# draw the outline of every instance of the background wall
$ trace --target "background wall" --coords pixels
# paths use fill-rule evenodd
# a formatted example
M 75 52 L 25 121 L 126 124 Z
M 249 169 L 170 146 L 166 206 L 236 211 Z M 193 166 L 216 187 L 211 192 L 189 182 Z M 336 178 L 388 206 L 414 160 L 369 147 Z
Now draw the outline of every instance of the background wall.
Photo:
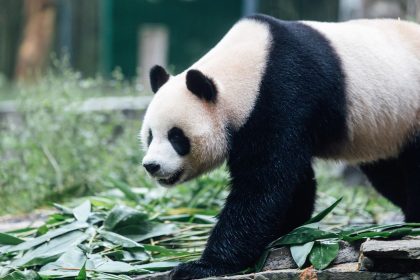
M 51 59 L 51 54 L 56 54 L 60 59 L 67 58 L 71 66 L 86 76 L 93 76 L 99 73 L 108 77 L 118 67 L 125 78 L 133 79 L 140 75 L 140 81 L 144 83 L 145 74 L 153 61 L 161 62 L 175 72 L 179 72 L 201 56 L 218 41 L 234 22 L 242 16 L 255 12 L 261 12 L 286 20 L 306 19 L 310 20 L 333 21 L 364 17 L 387 17 L 417 20 L 420 16 L 420 0 L 239 0 L 152 0 L 4 0 L 0 0 L 0 73 L 13 80 L 19 74 L 16 68 L 21 54 L 19 48 L 25 41 L 25 30 L 33 17 L 46 17 L 42 12 L 47 6 L 55 10 L 55 18 L 50 27 L 53 32 L 52 36 L 45 36 L 50 42 L 42 44 L 49 47 L 45 65 L 34 66 L 34 71 L 43 72 Z M 28 13 L 27 5 L 35 3 L 42 3 L 37 12 Z

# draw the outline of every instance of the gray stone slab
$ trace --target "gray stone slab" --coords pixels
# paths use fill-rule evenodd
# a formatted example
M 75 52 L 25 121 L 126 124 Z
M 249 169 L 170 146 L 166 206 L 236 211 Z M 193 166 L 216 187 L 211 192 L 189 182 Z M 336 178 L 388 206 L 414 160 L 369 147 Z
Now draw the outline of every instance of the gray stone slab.
M 389 241 L 373 240 L 369 240 L 363 243 L 361 249 L 364 255 L 371 258 L 394 259 L 415 259 L 420 260 L 420 239 L 413 239 L 411 240 L 395 240 Z
M 220 277 L 205 278 L 208 280 L 272 280 L 331 280 L 390 280 L 420 280 L 420 273 L 409 273 L 405 274 L 399 273 L 386 273 L 363 271 L 358 271 L 359 263 L 347 263 L 337 265 L 322 271 L 317 271 L 311 268 L 303 270 L 297 269 L 289 269 L 266 271 L 258 273 Z M 151 275 L 141 276 L 133 279 L 140 280 L 169 280 L 168 273 L 159 273 Z
M 359 270 L 364 271 L 381 272 L 396 273 L 409 273 L 416 272 L 420 273 L 420 260 L 414 259 L 395 259 L 373 258 L 367 257 L 362 255 L 359 262 L 360 264 Z

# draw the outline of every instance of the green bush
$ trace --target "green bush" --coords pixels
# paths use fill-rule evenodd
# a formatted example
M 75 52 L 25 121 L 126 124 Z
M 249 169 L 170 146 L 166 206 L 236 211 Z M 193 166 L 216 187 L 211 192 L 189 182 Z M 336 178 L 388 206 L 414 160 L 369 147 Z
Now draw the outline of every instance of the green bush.
M 37 84 L 17 87 L 13 89 L 16 94 L 16 101 L 19 105 L 20 116 L 14 124 L 3 124 L 0 131 L 0 156 L 2 163 L 0 167 L 0 212 L 28 211 L 46 200 L 61 200 L 68 195 L 75 196 L 94 192 L 101 188 L 107 177 L 116 177 L 134 186 L 148 183 L 139 167 L 141 156 L 137 136 L 141 124 L 140 119 L 126 118 L 121 112 L 103 113 L 77 113 L 68 109 L 69 105 L 90 97 L 102 95 L 106 92 L 112 92 L 116 95 L 135 93 L 134 88 L 117 80 L 107 84 L 99 78 L 94 80 L 83 80 L 75 73 L 67 71 L 60 74 L 50 74 Z

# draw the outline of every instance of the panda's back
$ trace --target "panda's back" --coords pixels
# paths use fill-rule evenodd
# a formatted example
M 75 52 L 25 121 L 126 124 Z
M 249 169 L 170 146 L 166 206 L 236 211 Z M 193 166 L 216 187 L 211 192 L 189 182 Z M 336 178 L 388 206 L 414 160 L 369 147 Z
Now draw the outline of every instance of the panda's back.
M 330 157 L 355 161 L 367 161 L 396 156 L 407 141 L 419 131 L 420 125 L 420 26 L 416 24 L 397 20 L 355 20 L 343 23 L 333 23 L 303 22 L 307 25 L 317 30 L 327 38 L 341 61 L 342 68 L 345 75 L 345 90 L 348 113 L 347 117 L 348 137 L 346 143 Z
M 417 24 L 394 20 L 357 20 L 340 23 L 328 23 L 305 21 L 293 22 L 277 20 L 263 15 L 256 15 L 242 20 L 236 24 L 214 48 L 192 66 L 214 79 L 219 90 L 217 118 L 224 118 L 228 126 L 238 129 L 249 123 L 251 118 L 258 119 L 257 123 L 270 123 L 271 119 L 267 115 L 267 108 L 292 104 L 301 104 L 303 109 L 311 103 L 317 103 L 317 114 L 310 117 L 310 128 L 313 138 L 316 143 L 316 156 L 355 162 L 369 161 L 396 156 L 407 141 L 419 131 L 420 125 L 420 28 Z M 292 112 L 283 112 L 279 109 L 270 109 L 282 123 L 288 118 L 292 124 L 294 116 L 299 117 L 301 108 L 294 107 Z

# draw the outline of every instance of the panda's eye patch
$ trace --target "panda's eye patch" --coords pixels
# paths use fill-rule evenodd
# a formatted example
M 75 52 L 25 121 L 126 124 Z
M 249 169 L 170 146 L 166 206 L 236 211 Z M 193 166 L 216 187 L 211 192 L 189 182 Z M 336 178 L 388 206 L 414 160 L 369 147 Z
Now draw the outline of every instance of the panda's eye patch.
M 150 146 L 151 143 L 153 139 L 152 131 L 149 129 L 149 131 L 147 141 L 148 146 Z
M 181 156 L 183 156 L 187 155 L 190 151 L 190 140 L 185 135 L 181 129 L 177 127 L 172 127 L 168 132 L 168 139 L 176 152 Z

